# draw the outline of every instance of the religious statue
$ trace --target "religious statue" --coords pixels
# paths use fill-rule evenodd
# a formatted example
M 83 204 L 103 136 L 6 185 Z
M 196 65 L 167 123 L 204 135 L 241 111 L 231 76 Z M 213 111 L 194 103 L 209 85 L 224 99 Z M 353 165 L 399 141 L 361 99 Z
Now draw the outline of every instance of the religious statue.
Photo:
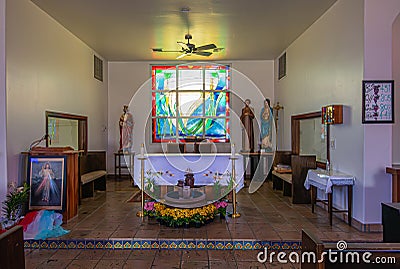
M 260 132 L 261 144 L 261 149 L 265 149 L 267 151 L 272 151 L 273 146 L 272 143 L 272 129 L 273 119 L 272 110 L 270 106 L 270 101 L 267 97 L 264 102 L 264 106 L 261 111 L 260 115 L 261 121 L 261 128 Z
M 243 139 L 242 144 L 243 150 L 246 151 L 254 152 L 254 138 L 253 123 L 253 119 L 255 118 L 253 110 L 254 109 L 250 107 L 250 103 L 251 103 L 250 99 L 246 99 L 245 102 L 245 106 L 242 110 L 242 115 L 241 113 L 240 119 L 243 125 L 244 131 L 247 135 L 247 140 L 243 134 Z
M 132 143 L 132 134 L 134 123 L 132 114 L 130 113 L 127 105 L 124 105 L 123 109 L 123 113 L 120 117 L 119 122 L 120 138 L 119 142 L 120 144 L 119 151 L 125 152 L 129 152 L 131 151 Z

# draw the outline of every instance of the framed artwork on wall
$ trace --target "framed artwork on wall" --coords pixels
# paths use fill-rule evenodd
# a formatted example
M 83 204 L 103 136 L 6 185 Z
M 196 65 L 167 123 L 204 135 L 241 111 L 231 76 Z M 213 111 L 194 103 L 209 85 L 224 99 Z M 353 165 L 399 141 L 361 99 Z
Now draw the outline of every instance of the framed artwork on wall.
M 41 209 L 55 210 L 64 211 L 66 206 L 66 156 L 30 156 L 28 162 L 28 174 L 30 189 L 29 208 L 30 210 Z
M 364 80 L 362 86 L 362 123 L 366 124 L 375 123 L 394 123 L 394 80 L 379 80 L 375 81 L 369 80 Z

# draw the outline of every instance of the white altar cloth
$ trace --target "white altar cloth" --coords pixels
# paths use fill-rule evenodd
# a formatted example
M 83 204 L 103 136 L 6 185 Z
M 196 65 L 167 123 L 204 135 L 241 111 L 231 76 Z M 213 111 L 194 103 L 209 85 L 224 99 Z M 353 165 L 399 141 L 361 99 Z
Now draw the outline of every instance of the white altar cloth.
M 307 190 L 310 189 L 311 184 L 316 187 L 325 191 L 325 193 L 332 193 L 332 186 L 343 186 L 354 185 L 355 181 L 355 177 L 351 175 L 346 174 L 339 171 L 329 171 L 317 169 L 309 169 L 307 175 L 304 185 Z

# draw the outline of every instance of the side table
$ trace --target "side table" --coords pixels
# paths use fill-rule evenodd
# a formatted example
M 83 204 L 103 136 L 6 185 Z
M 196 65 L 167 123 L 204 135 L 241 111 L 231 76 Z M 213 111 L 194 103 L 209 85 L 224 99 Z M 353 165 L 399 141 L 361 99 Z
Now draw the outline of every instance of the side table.
M 115 152 L 114 155 L 114 171 L 115 179 L 120 179 L 124 176 L 130 176 L 130 179 L 133 184 L 134 166 L 134 160 L 135 152 L 128 152 L 130 153 L 124 152 Z M 122 170 L 127 170 L 127 173 L 122 173 Z

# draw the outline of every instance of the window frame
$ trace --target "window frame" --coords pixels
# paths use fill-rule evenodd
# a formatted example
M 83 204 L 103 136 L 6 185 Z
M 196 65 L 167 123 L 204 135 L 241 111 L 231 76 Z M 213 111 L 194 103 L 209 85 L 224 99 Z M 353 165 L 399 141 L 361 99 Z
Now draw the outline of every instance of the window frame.
M 181 143 L 197 141 L 201 141 L 206 139 L 215 143 L 230 143 L 230 100 L 231 64 L 220 64 L 210 63 L 200 64 L 195 64 L 183 64 L 177 65 L 167 64 L 163 65 L 157 64 L 151 65 L 151 76 L 152 84 L 151 88 L 152 100 L 152 109 L 151 114 L 152 128 L 151 143 L 157 143 L 170 142 Z M 179 93 L 183 93 L 185 92 L 200 92 L 203 99 L 201 106 L 202 106 L 202 114 L 194 116 L 182 115 L 180 114 L 179 103 Z M 223 116 L 210 116 L 205 115 L 207 106 L 205 96 L 211 93 L 225 93 L 225 110 Z M 180 71 L 181 71 L 186 69 L 201 70 L 202 86 L 197 90 L 181 89 L 180 80 Z M 157 93 L 165 93 L 168 92 L 173 92 L 175 95 L 175 111 L 165 114 L 167 115 L 157 115 Z M 207 70 L 226 70 L 225 81 L 225 87 L 221 90 L 216 90 L 206 89 L 210 84 L 206 82 L 206 74 Z M 175 74 L 175 87 L 169 84 L 169 89 L 165 90 L 156 89 L 157 85 L 156 70 L 174 70 Z M 157 135 L 157 119 L 175 119 L 175 134 L 170 136 L 172 138 L 162 138 Z M 181 119 L 201 119 L 202 130 L 200 135 L 182 135 L 182 129 L 180 123 Z M 211 120 L 215 121 L 223 119 L 224 125 L 224 136 L 219 137 L 215 136 L 215 137 L 206 136 L 206 124 L 207 120 Z

